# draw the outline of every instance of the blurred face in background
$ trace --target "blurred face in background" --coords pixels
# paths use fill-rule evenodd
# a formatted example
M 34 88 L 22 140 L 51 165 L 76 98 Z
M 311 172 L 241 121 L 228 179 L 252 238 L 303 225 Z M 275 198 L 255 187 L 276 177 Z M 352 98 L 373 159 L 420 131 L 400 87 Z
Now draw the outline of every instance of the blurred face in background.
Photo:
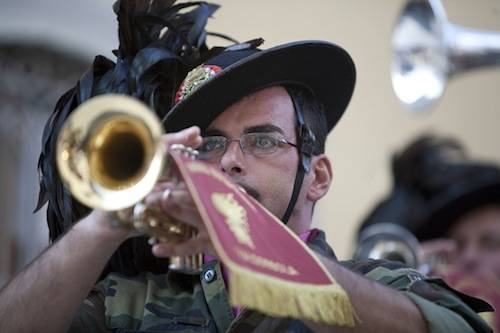
M 500 204 L 480 207 L 464 215 L 450 228 L 449 237 L 456 242 L 456 255 L 453 263 L 461 270 L 473 273 L 484 273 L 493 272 L 496 278 L 500 279 Z

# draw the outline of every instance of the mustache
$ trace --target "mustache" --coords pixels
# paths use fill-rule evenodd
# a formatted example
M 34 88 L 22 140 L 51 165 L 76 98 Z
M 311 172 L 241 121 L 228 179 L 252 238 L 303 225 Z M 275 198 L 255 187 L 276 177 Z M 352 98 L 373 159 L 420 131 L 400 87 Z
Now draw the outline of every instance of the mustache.
M 247 184 L 240 182 L 236 183 L 242 188 L 243 188 L 246 193 L 251 196 L 255 199 L 260 202 L 260 198 L 261 196 L 259 192 L 254 188 Z

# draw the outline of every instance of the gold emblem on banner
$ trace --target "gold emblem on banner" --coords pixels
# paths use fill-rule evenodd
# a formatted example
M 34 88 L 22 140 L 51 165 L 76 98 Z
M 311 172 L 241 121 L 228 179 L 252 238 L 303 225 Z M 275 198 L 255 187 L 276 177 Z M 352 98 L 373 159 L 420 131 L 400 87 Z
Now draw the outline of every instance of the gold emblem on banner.
M 245 208 L 240 205 L 237 200 L 235 200 L 233 193 L 218 193 L 216 192 L 211 194 L 211 199 L 214 206 L 221 214 L 225 216 L 225 222 L 233 233 L 240 244 L 245 245 L 253 249 L 256 248 L 251 237 Z

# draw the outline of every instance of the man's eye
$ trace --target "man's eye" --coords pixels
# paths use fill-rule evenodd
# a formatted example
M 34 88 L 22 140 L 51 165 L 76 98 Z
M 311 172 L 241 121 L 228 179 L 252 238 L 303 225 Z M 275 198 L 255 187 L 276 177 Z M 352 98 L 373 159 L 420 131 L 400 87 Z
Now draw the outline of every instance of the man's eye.
M 254 143 L 255 147 L 264 149 L 273 147 L 276 145 L 276 141 L 272 136 L 266 135 L 262 135 L 254 138 Z
M 205 140 L 199 148 L 200 151 L 207 152 L 215 150 L 220 148 L 224 145 L 223 144 L 220 140 Z

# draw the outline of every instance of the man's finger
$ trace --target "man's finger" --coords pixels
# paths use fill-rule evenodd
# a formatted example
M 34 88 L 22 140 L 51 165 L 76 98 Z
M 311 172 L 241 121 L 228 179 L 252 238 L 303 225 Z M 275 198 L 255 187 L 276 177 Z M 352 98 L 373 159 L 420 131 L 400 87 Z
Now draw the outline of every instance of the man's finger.
M 160 207 L 163 212 L 168 216 L 178 221 L 192 226 L 198 229 L 202 229 L 203 227 L 201 217 L 191 197 L 190 193 L 185 189 L 171 188 L 167 188 L 162 191 L 155 191 L 151 193 L 144 199 L 144 203 L 148 206 L 155 206 Z
M 200 127 L 194 126 L 174 133 L 169 133 L 162 136 L 163 142 L 167 148 L 173 144 L 181 144 L 192 147 L 197 147 L 201 144 Z

